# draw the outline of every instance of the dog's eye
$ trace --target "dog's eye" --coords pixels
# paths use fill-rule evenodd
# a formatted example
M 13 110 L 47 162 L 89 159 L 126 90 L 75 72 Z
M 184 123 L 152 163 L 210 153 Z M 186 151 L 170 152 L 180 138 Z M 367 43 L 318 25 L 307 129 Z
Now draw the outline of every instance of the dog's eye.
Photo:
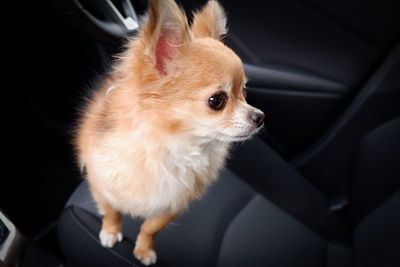
M 247 87 L 244 87 L 242 93 L 245 100 L 247 97 Z
M 212 96 L 208 99 L 208 103 L 211 108 L 217 111 L 218 111 L 224 108 L 225 105 L 227 100 L 227 95 L 223 91 Z

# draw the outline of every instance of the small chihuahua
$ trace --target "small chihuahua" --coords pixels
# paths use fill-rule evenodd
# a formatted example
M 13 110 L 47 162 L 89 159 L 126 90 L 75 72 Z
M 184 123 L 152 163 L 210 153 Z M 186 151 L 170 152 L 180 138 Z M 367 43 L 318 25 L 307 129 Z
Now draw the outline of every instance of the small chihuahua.
M 126 50 L 120 56 L 110 74 L 91 96 L 79 122 L 75 137 L 75 143 L 81 169 L 86 172 L 91 192 L 98 206 L 99 212 L 104 216 L 99 236 L 101 244 L 106 247 L 113 247 L 115 243 L 122 240 L 121 225 L 121 213 L 144 218 L 133 253 L 136 258 L 146 265 L 155 263 L 154 238 L 159 231 L 186 209 L 191 201 L 200 197 L 208 186 L 216 179 L 218 170 L 224 165 L 230 143 L 248 139 L 262 127 L 264 116 L 262 112 L 246 103 L 245 76 L 242 63 L 238 56 L 220 41 L 226 33 L 226 17 L 221 6 L 214 0 L 209 1 L 201 11 L 195 13 L 191 28 L 184 13 L 173 0 L 150 0 L 148 14 L 136 38 L 128 41 Z

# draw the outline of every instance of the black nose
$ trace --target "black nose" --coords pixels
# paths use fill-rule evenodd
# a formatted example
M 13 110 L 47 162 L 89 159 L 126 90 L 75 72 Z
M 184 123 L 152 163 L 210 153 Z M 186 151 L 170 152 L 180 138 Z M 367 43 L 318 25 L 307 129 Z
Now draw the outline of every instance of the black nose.
M 249 113 L 249 119 L 257 125 L 257 127 L 259 127 L 263 125 L 264 119 L 265 116 L 263 112 L 259 111 L 253 111 Z

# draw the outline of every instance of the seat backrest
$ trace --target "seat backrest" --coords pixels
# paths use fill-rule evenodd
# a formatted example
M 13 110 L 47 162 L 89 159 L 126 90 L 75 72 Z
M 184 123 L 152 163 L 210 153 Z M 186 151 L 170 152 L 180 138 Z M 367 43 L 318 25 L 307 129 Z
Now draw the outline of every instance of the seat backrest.
M 379 266 L 400 266 L 400 118 L 397 118 L 377 128 L 367 135 L 360 147 L 355 163 L 354 173 L 350 188 L 350 208 L 351 216 L 354 228 L 353 239 L 353 254 L 354 266 L 358 267 Z
M 354 170 L 350 184 L 349 192 L 350 216 L 354 227 L 366 216 L 386 200 L 395 194 L 400 188 L 400 116 L 376 128 L 365 137 L 359 148 L 358 154 L 355 159 Z

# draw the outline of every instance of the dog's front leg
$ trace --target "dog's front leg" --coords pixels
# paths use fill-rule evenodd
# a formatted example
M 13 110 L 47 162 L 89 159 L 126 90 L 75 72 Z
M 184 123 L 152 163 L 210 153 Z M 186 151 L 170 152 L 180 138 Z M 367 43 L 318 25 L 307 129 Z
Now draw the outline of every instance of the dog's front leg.
M 141 261 L 143 264 L 148 265 L 155 263 L 157 259 L 155 250 L 154 249 L 154 239 L 156 234 L 161 230 L 170 222 L 177 216 L 175 215 L 165 214 L 167 215 L 156 216 L 145 220 L 142 225 L 139 233 L 137 237 L 135 248 L 133 253 L 137 259 Z

